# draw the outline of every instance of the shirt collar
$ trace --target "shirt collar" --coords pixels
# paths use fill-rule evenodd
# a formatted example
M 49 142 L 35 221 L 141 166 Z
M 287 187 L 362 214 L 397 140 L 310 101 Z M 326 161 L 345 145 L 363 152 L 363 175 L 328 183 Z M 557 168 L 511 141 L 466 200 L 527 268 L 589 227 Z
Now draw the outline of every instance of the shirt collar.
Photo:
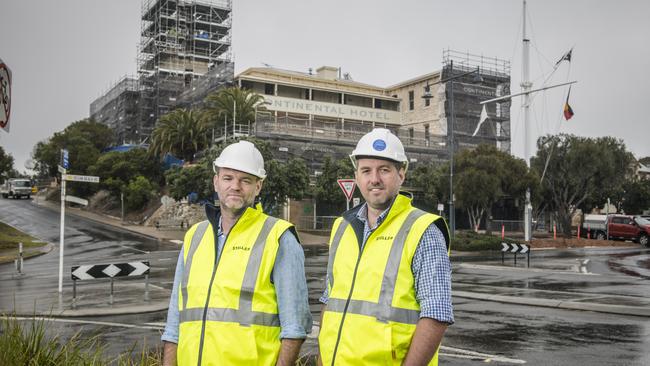
M 367 202 L 364 202 L 364 203 L 358 211 L 356 215 L 357 218 L 364 223 L 364 225 L 370 229 L 374 229 L 380 225 L 384 220 L 388 214 L 389 211 L 392 206 L 392 204 L 378 216 L 376 223 L 376 225 L 372 228 L 370 228 L 367 219 L 367 215 L 368 209 Z

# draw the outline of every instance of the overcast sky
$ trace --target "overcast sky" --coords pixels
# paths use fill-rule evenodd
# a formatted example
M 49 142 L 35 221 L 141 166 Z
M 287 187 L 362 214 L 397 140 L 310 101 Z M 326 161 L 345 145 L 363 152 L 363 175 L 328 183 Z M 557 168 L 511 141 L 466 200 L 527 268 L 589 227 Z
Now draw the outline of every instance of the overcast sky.
M 512 92 L 518 92 L 521 76 L 522 0 L 450 0 L 444 1 L 396 0 L 234 0 L 233 45 L 236 73 L 266 63 L 279 68 L 303 71 L 325 65 L 341 67 L 357 81 L 380 86 L 388 86 L 441 68 L 442 52 L 445 48 L 509 60 L 512 64 Z M 0 132 L 0 144 L 15 157 L 17 168 L 21 171 L 35 144 L 89 114 L 89 104 L 124 74 L 136 74 L 137 45 L 139 41 L 141 0 L 2 0 L 0 7 L 0 56 L 13 72 L 11 133 Z M 560 120 L 566 89 L 560 88 L 537 95 L 532 106 L 531 145 L 539 134 L 565 132 L 589 137 L 610 136 L 621 138 L 637 158 L 650 155 L 650 3 L 644 0 L 528 0 L 528 33 L 531 40 L 531 78 L 538 88 L 559 57 L 574 46 L 572 64 L 562 63 L 552 81 L 579 80 L 570 93 L 575 116 L 568 122 Z M 514 100 L 511 111 L 513 154 L 523 158 L 523 131 L 519 100 Z

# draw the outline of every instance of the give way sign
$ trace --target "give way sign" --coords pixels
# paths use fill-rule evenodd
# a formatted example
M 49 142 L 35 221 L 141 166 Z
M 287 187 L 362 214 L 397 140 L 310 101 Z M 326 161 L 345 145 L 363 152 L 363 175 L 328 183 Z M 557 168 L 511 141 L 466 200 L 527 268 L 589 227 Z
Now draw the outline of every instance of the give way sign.
M 338 179 L 337 182 L 340 187 L 345 195 L 347 200 L 350 201 L 354 192 L 356 185 L 355 180 L 353 179 Z

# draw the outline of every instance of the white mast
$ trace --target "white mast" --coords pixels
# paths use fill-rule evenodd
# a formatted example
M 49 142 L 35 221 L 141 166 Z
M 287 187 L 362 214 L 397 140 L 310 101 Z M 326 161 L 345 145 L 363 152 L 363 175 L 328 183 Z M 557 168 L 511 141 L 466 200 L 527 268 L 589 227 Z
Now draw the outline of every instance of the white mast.
M 523 95 L 523 110 L 524 146 L 524 157 L 527 165 L 530 169 L 530 139 L 529 135 L 530 99 L 530 91 L 532 87 L 532 82 L 530 82 L 529 71 L 529 66 L 530 62 L 529 57 L 529 49 L 530 43 L 526 33 L 526 0 L 523 0 L 523 45 L 522 49 L 523 53 L 522 62 L 522 80 L 520 85 L 524 94 Z M 525 222 L 525 226 L 524 230 L 525 234 L 525 241 L 527 242 L 531 241 L 532 222 L 532 207 L 530 199 L 530 188 L 528 187 L 526 191 L 526 199 L 524 216 Z

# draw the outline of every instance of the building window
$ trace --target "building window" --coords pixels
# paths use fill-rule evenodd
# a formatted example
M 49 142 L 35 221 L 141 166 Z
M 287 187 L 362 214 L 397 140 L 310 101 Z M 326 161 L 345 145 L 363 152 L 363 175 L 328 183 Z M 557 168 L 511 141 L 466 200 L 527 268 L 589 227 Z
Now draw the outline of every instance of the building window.
M 409 110 L 414 110 L 414 91 L 409 91 Z
M 274 84 L 265 83 L 264 90 L 265 95 L 274 95 L 275 91 L 275 89 Z
M 414 128 L 412 127 L 410 128 L 409 129 L 409 138 L 410 144 L 413 144 L 414 140 Z
M 426 146 L 429 146 L 430 144 L 430 129 L 429 124 L 425 124 L 424 126 L 425 130 L 425 142 Z

